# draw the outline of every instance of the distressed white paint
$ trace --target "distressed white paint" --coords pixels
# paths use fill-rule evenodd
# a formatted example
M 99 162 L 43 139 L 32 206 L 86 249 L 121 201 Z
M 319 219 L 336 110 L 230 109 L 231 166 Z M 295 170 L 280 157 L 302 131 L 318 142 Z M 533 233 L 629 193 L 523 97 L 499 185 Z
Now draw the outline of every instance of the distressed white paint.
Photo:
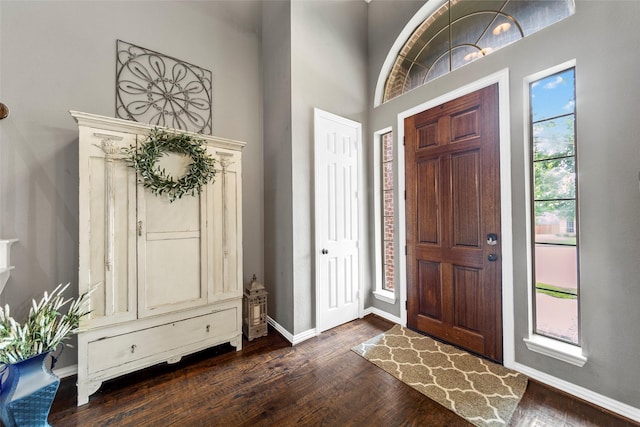
M 153 195 L 136 181 L 136 173 L 126 162 L 122 149 L 141 142 L 152 126 L 83 113 L 71 112 L 79 127 L 79 293 L 97 287 L 91 297 L 91 314 L 82 323 L 78 339 L 78 406 L 86 403 L 103 381 L 161 362 L 175 363 L 184 355 L 228 341 L 239 350 L 241 346 L 242 302 L 241 153 L 244 143 L 213 137 L 197 135 L 206 141 L 208 154 L 216 159 L 216 180 L 203 187 L 200 195 L 186 196 L 171 203 L 165 197 Z M 184 158 L 168 155 L 164 167 L 181 169 Z

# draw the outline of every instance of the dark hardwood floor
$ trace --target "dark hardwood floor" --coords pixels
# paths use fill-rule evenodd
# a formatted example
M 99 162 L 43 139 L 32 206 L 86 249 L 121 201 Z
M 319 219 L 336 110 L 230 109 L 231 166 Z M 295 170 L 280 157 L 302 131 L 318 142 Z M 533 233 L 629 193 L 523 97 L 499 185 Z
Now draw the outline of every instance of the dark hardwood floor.
M 49 421 L 54 427 L 75 426 L 393 426 L 470 426 L 467 422 L 349 350 L 354 346 L 392 327 L 391 323 L 376 316 L 370 315 L 364 318 L 333 329 L 293 347 L 275 331 L 270 330 L 269 336 L 245 343 L 241 353 L 229 346 L 222 346 L 187 357 L 175 365 L 160 365 L 104 383 L 87 405 L 76 407 L 75 376 L 63 379 L 50 413 Z M 511 426 L 639 426 L 531 380 L 528 388 L 511 422 Z

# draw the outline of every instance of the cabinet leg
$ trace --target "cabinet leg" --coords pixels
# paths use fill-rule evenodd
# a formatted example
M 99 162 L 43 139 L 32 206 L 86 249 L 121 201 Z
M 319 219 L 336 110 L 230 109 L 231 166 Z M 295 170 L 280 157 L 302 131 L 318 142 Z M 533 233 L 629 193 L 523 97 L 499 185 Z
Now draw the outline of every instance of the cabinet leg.
M 230 341 L 230 344 L 235 347 L 236 347 L 236 351 L 238 351 L 242 350 L 242 334 L 240 334 L 238 335 Z
M 96 382 L 86 381 L 78 381 L 77 386 L 77 406 L 81 406 L 88 403 L 90 395 L 95 393 L 100 387 L 102 383 L 101 381 Z
M 174 356 L 176 357 L 169 358 L 167 361 L 168 364 L 174 364 L 179 362 L 182 358 L 182 356 Z

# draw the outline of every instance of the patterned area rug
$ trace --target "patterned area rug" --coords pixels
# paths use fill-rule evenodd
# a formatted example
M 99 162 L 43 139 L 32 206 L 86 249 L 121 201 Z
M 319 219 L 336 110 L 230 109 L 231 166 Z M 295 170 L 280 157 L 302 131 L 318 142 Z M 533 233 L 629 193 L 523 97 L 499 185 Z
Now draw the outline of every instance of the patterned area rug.
M 503 426 L 507 425 L 525 391 L 528 380 L 526 376 L 475 356 L 449 345 L 444 344 L 397 325 L 390 330 L 351 349 L 363 357 L 394 376 L 477 426 Z

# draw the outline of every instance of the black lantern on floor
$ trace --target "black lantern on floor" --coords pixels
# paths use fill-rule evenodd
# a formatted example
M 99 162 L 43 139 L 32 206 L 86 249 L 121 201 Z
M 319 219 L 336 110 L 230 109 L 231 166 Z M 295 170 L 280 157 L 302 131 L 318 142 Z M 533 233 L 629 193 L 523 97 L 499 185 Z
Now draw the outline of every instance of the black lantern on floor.
M 258 337 L 266 336 L 268 332 L 267 325 L 267 292 L 262 283 L 259 282 L 254 274 L 250 283 L 244 286 L 243 334 L 250 341 Z

